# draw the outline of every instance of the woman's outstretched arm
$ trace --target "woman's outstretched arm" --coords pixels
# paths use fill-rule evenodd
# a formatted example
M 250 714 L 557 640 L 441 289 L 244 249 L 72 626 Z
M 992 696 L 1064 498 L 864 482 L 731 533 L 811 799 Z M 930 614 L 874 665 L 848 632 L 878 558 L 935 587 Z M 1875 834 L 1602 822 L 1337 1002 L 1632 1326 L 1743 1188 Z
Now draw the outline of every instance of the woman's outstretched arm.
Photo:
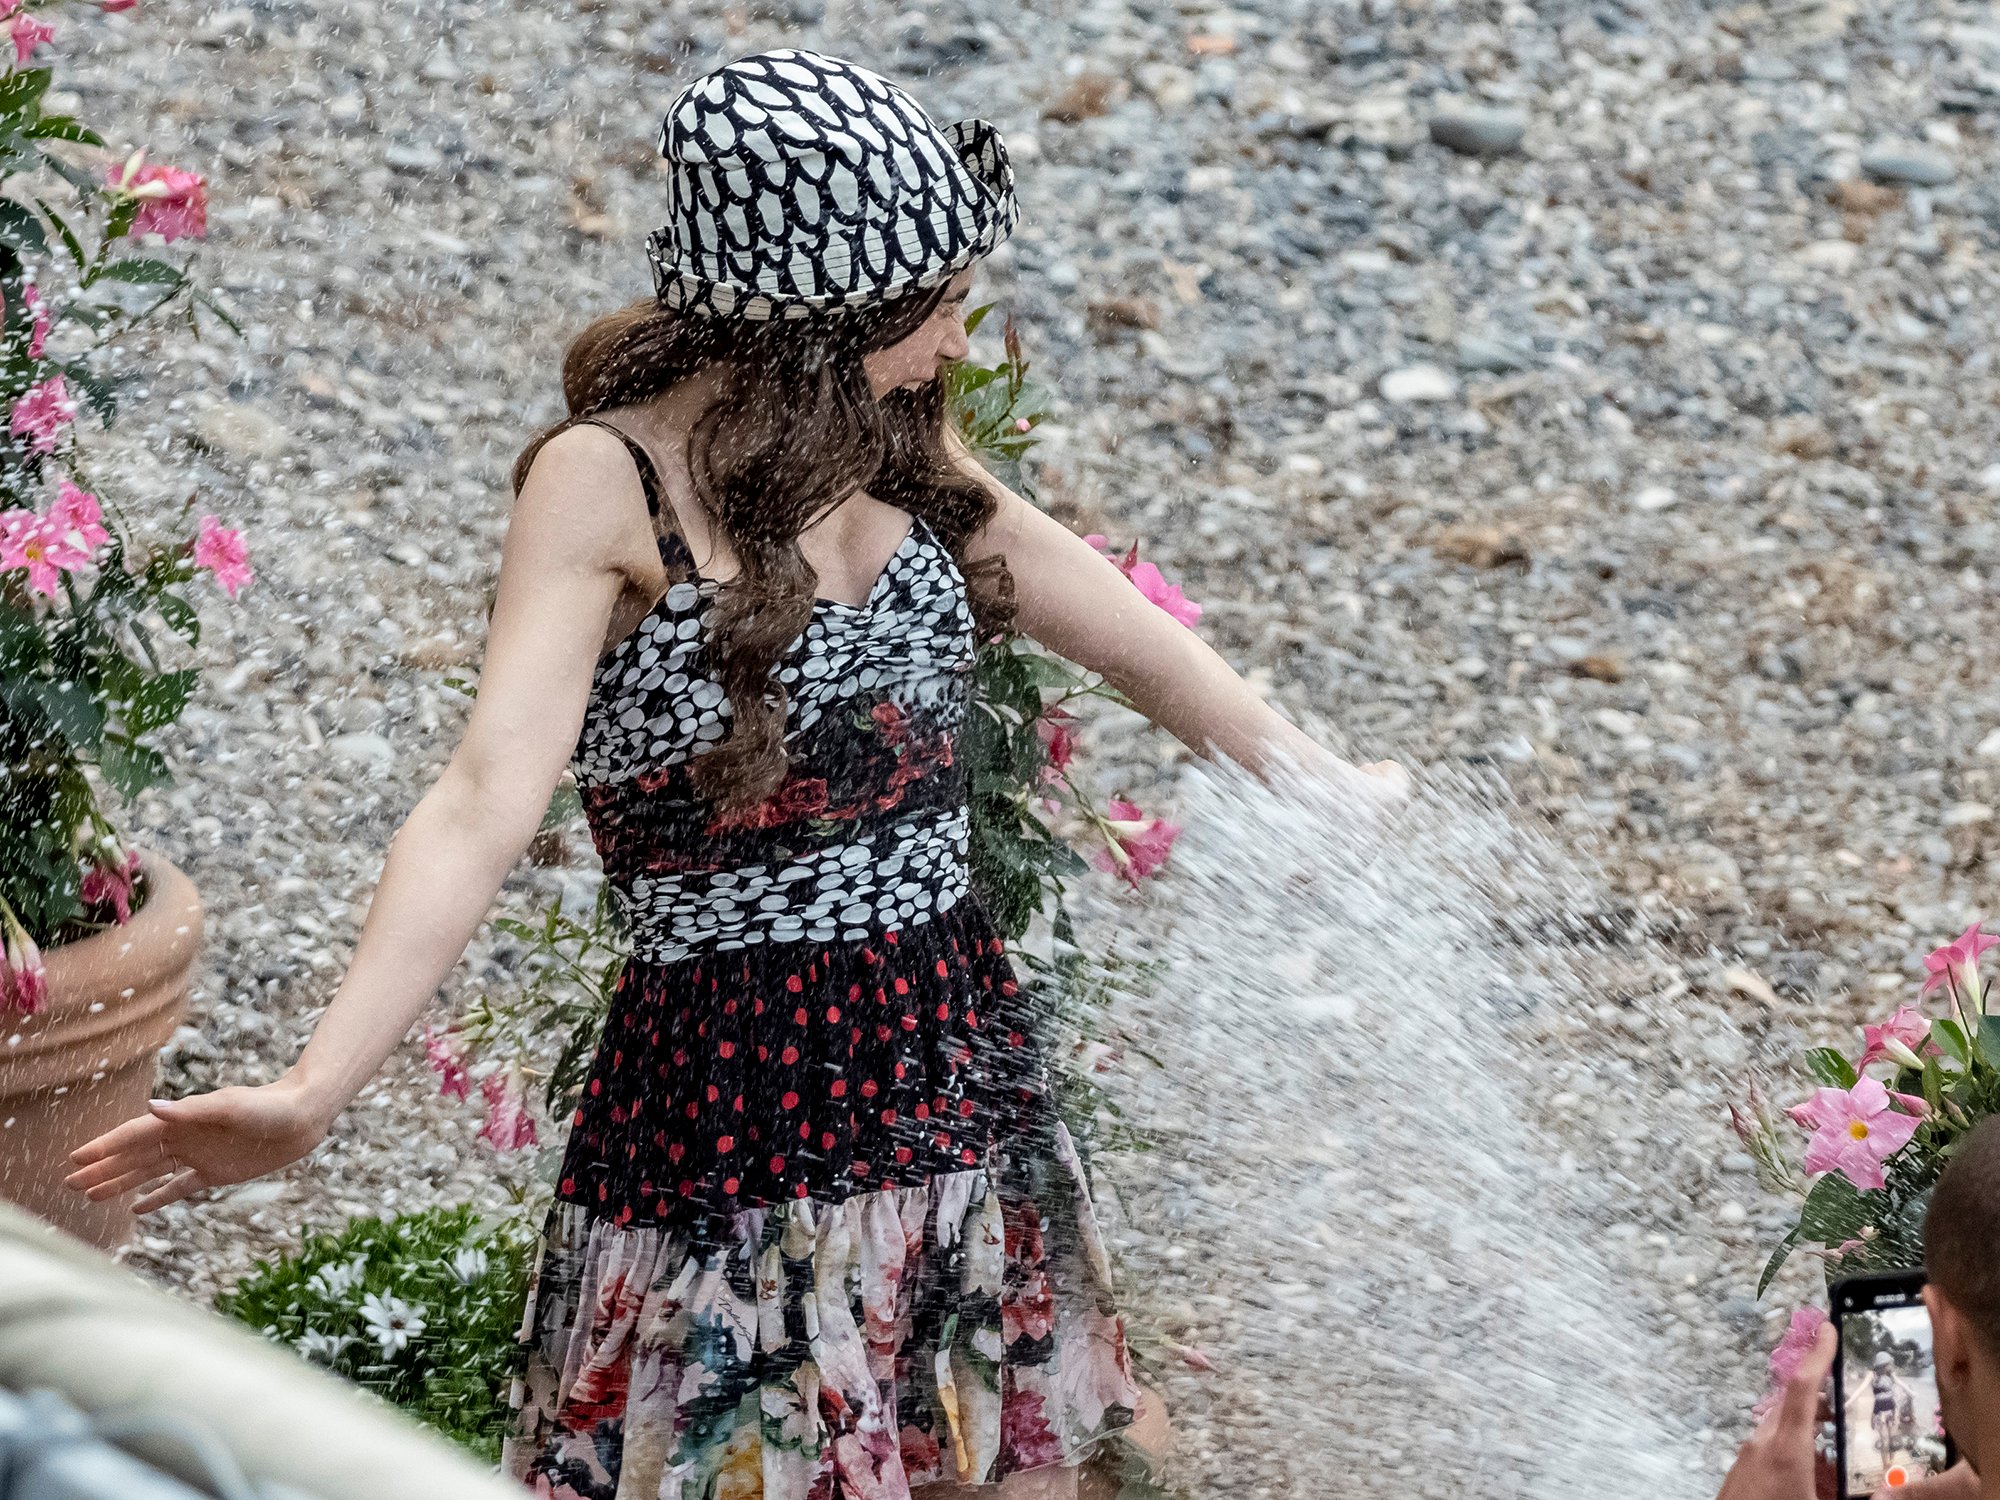
M 133 1203 L 134 1212 L 148 1212 L 198 1190 L 261 1176 L 306 1155 L 403 1038 L 460 957 L 537 828 L 580 730 L 595 664 L 634 561 L 635 528 L 648 524 L 636 473 L 616 438 L 595 428 L 566 431 L 545 447 L 516 502 L 506 539 L 479 690 L 463 739 L 443 772 L 396 833 L 345 977 L 294 1065 L 276 1082 L 165 1101 L 75 1150 L 69 1185 L 101 1201 L 172 1174 Z M 637 533 L 650 557 L 650 528 Z
M 1004 555 L 1014 579 L 1017 603 L 1016 628 L 1052 650 L 1104 678 L 1144 714 L 1204 757 L 1224 757 L 1261 774 L 1287 762 L 1339 780 L 1363 770 L 1372 774 L 1360 787 L 1401 785 L 1403 772 L 1385 762 L 1358 768 L 1337 757 L 1279 714 L 1194 632 L 1148 601 L 1108 558 L 980 468 L 967 453 L 963 459 L 995 495 L 999 510 L 968 549 L 969 560 L 993 553 Z

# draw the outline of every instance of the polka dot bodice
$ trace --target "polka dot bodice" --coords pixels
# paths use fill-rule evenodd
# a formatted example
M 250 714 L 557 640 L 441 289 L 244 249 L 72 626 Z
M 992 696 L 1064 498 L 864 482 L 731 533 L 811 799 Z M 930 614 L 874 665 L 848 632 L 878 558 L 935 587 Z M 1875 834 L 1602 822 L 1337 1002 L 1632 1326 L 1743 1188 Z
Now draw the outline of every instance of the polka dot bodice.
M 672 584 L 638 628 L 601 660 L 573 762 L 594 840 L 629 922 L 633 942 L 572 1128 L 557 1196 L 619 1226 L 671 1225 L 725 1238 L 738 1213 L 807 1197 L 821 1202 L 986 1166 L 996 1146 L 1047 1130 L 1046 1075 L 1010 962 L 969 882 L 967 785 L 957 743 L 969 709 L 975 638 L 963 578 L 944 545 L 917 519 L 860 606 L 822 600 L 774 672 L 787 691 L 787 776 L 772 795 L 750 809 L 721 811 L 693 787 L 690 766 L 725 735 L 732 710 L 715 678 L 710 626 L 718 585 L 701 577 L 671 532 L 661 542 Z
M 715 676 L 708 628 L 718 584 L 694 577 L 675 582 L 644 621 L 599 664 L 574 766 L 596 844 L 630 919 L 636 953 L 660 961 L 775 942 L 856 940 L 925 921 L 955 905 L 967 892 L 968 816 L 955 742 L 968 703 L 974 632 L 962 578 L 945 548 L 918 519 L 859 607 L 822 599 L 774 674 L 788 692 L 786 781 L 768 800 L 747 812 L 720 815 L 692 786 L 689 764 L 727 735 L 732 708 Z

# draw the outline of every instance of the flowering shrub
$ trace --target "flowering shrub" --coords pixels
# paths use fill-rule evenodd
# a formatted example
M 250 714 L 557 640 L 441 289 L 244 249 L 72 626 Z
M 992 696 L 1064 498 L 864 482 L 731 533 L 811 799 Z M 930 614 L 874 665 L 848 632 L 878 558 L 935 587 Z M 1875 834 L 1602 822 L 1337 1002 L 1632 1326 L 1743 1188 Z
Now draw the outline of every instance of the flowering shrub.
M 0 457 L 0 1010 L 38 1008 L 46 991 L 39 948 L 127 918 L 144 893 L 133 889 L 138 867 L 100 807 L 105 790 L 128 797 L 166 778 L 166 764 L 149 739 L 179 716 L 196 686 L 196 671 L 171 664 L 170 636 L 197 645 L 200 625 L 188 590 L 202 570 L 233 597 L 251 577 L 241 537 L 187 501 L 177 514 L 141 527 L 100 494 L 89 478 L 76 423 L 86 405 L 108 424 L 117 412 L 116 373 L 100 370 L 100 354 L 126 331 L 178 301 L 230 321 L 177 267 L 141 246 L 196 238 L 205 232 L 205 185 L 197 174 L 145 162 L 143 152 L 86 171 L 73 157 L 105 146 L 101 137 L 74 118 L 43 110 L 51 72 L 26 65 L 55 30 L 19 0 L 6 10 L 15 60 L 0 82 L 0 403 L 10 413 Z M 132 0 L 107 0 L 101 9 L 126 10 Z
M 1980 956 L 2000 942 L 1973 925 L 1962 937 L 1928 955 L 1922 996 L 1942 996 L 1942 1016 L 1903 1004 L 1887 1021 L 1863 1028 L 1862 1049 L 1855 1057 L 1831 1046 L 1808 1053 L 1807 1067 L 1821 1087 L 1779 1116 L 1757 1086 L 1744 1106 L 1732 1108 L 1733 1126 L 1755 1159 L 1765 1185 L 1800 1197 L 1799 1218 L 1769 1260 L 1759 1287 L 1760 1294 L 1791 1254 L 1804 1249 L 1822 1259 L 1828 1279 L 1868 1271 L 1904 1268 L 1922 1264 L 1921 1224 L 1930 1193 L 1960 1137 L 2000 1106 L 2000 1013 L 1988 1009 L 1990 983 L 1980 975 Z M 1808 1133 L 1802 1157 L 1794 1166 L 1798 1130 Z
M 506 1416 L 504 1396 L 513 1336 L 526 1292 L 533 1240 L 519 1220 L 482 1221 L 469 1206 L 352 1221 L 338 1236 L 316 1235 L 296 1254 L 265 1262 L 217 1301 L 217 1309 L 410 1412 L 439 1432 L 497 1463 Z

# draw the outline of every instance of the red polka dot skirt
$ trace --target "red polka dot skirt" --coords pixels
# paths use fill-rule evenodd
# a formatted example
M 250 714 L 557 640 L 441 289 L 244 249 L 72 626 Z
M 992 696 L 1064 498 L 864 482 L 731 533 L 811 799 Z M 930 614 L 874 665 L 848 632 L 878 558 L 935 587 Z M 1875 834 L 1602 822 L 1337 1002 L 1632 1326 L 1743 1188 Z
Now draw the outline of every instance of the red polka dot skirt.
M 974 907 L 966 906 L 922 926 L 845 945 L 783 945 L 627 969 L 573 1125 L 557 1195 L 619 1225 L 669 1225 L 699 1236 L 726 1235 L 735 1215 L 746 1208 L 808 1197 L 831 1202 L 868 1189 L 922 1183 L 936 1174 L 980 1166 L 997 1140 L 1047 1127 L 1043 1072 L 1010 964 Z

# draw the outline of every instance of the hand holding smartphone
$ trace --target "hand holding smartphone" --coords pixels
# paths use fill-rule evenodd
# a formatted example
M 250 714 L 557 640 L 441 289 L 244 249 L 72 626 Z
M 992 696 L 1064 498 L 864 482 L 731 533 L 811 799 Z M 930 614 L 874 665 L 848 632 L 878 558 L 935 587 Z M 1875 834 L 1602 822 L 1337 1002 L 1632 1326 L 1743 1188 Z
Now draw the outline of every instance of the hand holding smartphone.
M 1930 1317 L 1922 1298 L 1926 1275 L 1920 1270 L 1846 1278 L 1832 1285 L 1830 1297 L 1839 1343 L 1835 1365 L 1833 1409 L 1840 1500 L 1863 1500 L 1881 1490 L 1901 1488 L 1949 1469 L 1956 1456 L 1941 1420 Z

